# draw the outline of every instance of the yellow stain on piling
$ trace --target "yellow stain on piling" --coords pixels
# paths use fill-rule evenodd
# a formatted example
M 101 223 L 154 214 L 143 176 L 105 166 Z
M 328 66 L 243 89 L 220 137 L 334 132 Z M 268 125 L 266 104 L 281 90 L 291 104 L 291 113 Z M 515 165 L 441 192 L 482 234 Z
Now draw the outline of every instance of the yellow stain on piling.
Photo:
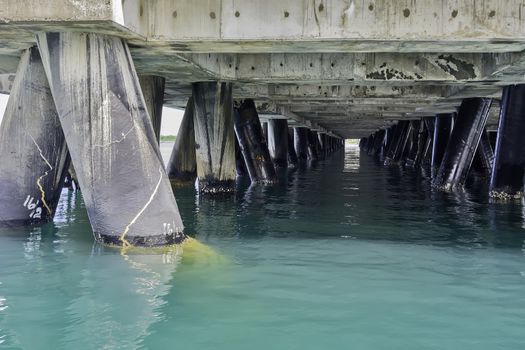
M 228 264 L 230 260 L 225 257 L 209 246 L 201 242 L 194 238 L 188 237 L 182 242 L 183 243 L 164 246 L 154 247 L 143 247 L 133 246 L 129 244 L 125 246 L 117 247 L 120 249 L 120 253 L 126 260 L 130 259 L 128 255 L 164 255 L 172 257 L 168 261 L 179 261 L 190 264 L 209 264 L 214 266 Z

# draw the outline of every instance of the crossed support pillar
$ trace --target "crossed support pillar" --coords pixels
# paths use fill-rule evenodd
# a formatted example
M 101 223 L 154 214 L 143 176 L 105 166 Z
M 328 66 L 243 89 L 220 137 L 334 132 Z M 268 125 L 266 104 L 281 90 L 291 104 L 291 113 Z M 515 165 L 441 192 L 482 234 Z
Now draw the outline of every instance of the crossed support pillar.
M 235 113 L 235 131 L 242 155 L 245 161 L 246 168 L 251 179 L 252 183 L 273 183 L 277 182 L 277 178 L 274 166 L 272 162 L 261 124 L 257 113 L 254 100 L 248 99 L 241 102 Z
M 182 242 L 185 238 L 182 221 L 162 161 L 155 133 L 127 45 L 122 39 L 90 33 L 43 33 L 36 36 L 41 60 L 35 48 L 23 55 L 1 132 L 3 148 L 17 145 L 17 149 L 1 149 L 0 156 L 6 160 L 1 172 L 0 217 L 1 222 L 39 223 L 52 218 L 68 163 L 67 148 L 73 162 L 96 240 L 104 243 L 126 246 L 136 245 L 156 246 Z M 23 193 L 19 208 L 11 203 Z M 13 142 L 14 132 L 18 132 L 22 142 Z M 26 165 L 16 170 L 17 162 Z M 15 187 L 8 183 L 17 178 Z M 15 207 L 13 211 L 3 209 L 8 206 Z M 19 215 L 24 212 L 30 220 Z M 24 176 L 20 180 L 20 170 Z
M 487 121 L 492 100 L 487 98 L 469 98 L 462 101 L 451 135 L 438 171 L 433 183 L 435 187 L 447 191 L 460 188 L 464 185 Z

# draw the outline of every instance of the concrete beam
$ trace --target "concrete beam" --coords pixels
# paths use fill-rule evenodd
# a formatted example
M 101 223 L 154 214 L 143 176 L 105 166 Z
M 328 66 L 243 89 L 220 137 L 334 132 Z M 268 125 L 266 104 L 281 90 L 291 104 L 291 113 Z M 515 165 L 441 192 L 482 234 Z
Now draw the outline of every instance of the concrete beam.
M 183 56 L 216 79 L 266 83 L 336 84 L 349 85 L 372 85 L 380 83 L 384 85 L 411 85 L 415 83 L 425 85 L 483 82 L 489 80 L 494 83 L 494 74 L 502 69 L 513 66 L 514 62 L 522 61 L 522 54 L 494 53 L 463 53 L 453 54 L 435 53 L 326 53 L 224 54 L 211 54 L 187 54 Z M 505 83 L 515 83 L 524 81 L 523 76 L 503 76 Z
M 148 2 L 135 10 L 147 13 L 147 25 L 135 26 L 136 30 L 153 41 L 179 52 L 349 52 L 497 52 L 520 51 L 524 49 L 525 27 L 525 17 L 521 16 L 523 0 L 485 0 L 480 4 L 475 0 L 453 1 L 421 1 L 403 2 L 387 0 L 363 1 L 333 0 L 297 0 L 293 1 L 271 0 L 262 1 L 180 0 L 159 0 Z

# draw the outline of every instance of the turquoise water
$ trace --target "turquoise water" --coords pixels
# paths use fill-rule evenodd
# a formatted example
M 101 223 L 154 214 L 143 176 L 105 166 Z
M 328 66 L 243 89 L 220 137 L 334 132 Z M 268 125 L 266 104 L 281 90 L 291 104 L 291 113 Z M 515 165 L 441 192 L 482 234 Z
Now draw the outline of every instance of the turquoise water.
M 464 194 L 442 194 L 431 191 L 428 180 L 419 172 L 384 167 L 355 149 L 348 149 L 311 168 L 288 174 L 282 185 L 275 187 L 251 187 L 241 184 L 234 198 L 220 199 L 199 198 L 191 188 L 177 190 L 176 196 L 188 231 L 221 254 L 223 258 L 194 256 L 180 260 L 180 253 L 122 255 L 119 251 L 94 244 L 81 196 L 64 191 L 54 223 L 38 228 L 0 231 L 0 349 L 342 349 L 525 349 L 525 213 L 521 204 L 505 205 L 488 203 L 487 196 L 472 194 L 484 189 L 482 181 L 473 181 Z

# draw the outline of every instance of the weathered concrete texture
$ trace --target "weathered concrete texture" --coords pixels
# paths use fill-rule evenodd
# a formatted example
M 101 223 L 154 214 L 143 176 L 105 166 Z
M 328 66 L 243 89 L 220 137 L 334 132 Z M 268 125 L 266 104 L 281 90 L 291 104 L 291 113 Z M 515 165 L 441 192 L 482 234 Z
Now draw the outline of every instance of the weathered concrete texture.
M 460 188 L 464 185 L 480 140 L 486 124 L 488 117 L 492 99 L 478 98 L 470 98 L 463 101 L 456 117 L 453 130 L 448 143 L 438 172 L 433 182 L 434 186 L 442 190 L 448 191 Z
M 153 128 L 158 141 L 160 144 L 160 135 L 162 119 L 162 112 L 164 101 L 165 78 L 158 76 L 142 75 L 138 77 L 146 105 L 147 111 L 152 121 Z
M 298 160 L 298 162 L 303 163 L 308 160 L 308 129 L 304 127 L 294 127 L 294 146 Z
M 196 148 L 197 172 L 200 192 L 208 194 L 232 193 L 234 189 L 236 174 L 235 141 L 232 90 L 232 83 L 216 82 L 201 82 L 193 84 L 194 109 L 194 121 Z
M 275 170 L 268 148 L 266 141 L 263 134 L 263 130 L 253 100 L 248 99 L 241 102 L 238 107 L 235 114 L 235 131 L 244 160 L 252 183 L 273 183 L 277 182 L 277 178 Z
M 99 35 L 69 32 L 39 34 L 37 40 L 53 96 L 82 191 L 86 207 L 96 239 L 105 243 L 127 246 L 133 245 L 156 246 L 181 242 L 184 238 L 182 222 L 172 190 L 163 165 L 159 149 L 131 57 L 126 44 L 121 39 Z
M 509 86 L 504 88 L 501 102 L 501 112 L 495 151 L 495 156 L 489 194 L 492 198 L 503 199 L 503 200 L 523 197 L 523 191 L 525 168 L 525 122 L 524 118 L 525 112 L 525 85 L 518 85 L 514 86 Z
M 271 119 L 268 123 L 268 148 L 275 167 L 278 168 L 288 168 L 288 156 L 289 152 L 288 147 L 288 139 L 289 135 L 288 130 L 288 123 L 286 119 Z
M 193 184 L 195 181 L 197 174 L 195 134 L 194 129 L 194 104 L 193 99 L 191 96 L 187 103 L 174 146 L 167 167 L 167 173 L 172 185 Z
M 0 129 L 0 208 L 0 225 L 15 225 L 38 224 L 53 219 L 64 181 L 64 177 L 69 165 L 69 156 L 65 140 L 39 53 L 35 47 L 23 53 Z
M 435 117 L 434 128 L 432 154 L 431 166 L 433 171 L 437 171 L 441 164 L 452 129 L 453 115 L 451 114 L 440 114 Z

